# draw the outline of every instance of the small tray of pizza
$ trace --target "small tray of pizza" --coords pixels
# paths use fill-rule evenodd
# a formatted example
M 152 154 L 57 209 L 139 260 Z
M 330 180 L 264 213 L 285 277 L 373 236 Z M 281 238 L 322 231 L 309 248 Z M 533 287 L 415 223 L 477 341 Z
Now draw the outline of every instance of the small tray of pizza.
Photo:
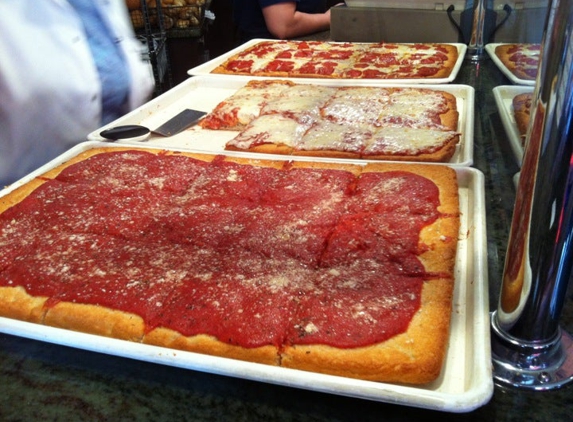
M 392 83 L 436 84 L 453 82 L 458 73 L 464 58 L 467 46 L 461 43 L 367 43 L 254 39 L 188 71 L 189 75 L 222 74 L 233 77 L 265 77 L 343 80 L 347 83 L 363 84 L 374 81 Z
M 156 99 L 89 135 L 87 140 L 102 141 L 101 130 L 118 126 L 136 124 L 152 128 L 157 127 L 187 107 L 206 112 L 207 116 L 197 125 L 171 137 L 163 137 L 152 134 L 146 144 L 209 151 L 234 151 L 238 153 L 258 153 L 269 155 L 313 156 L 317 159 L 349 159 L 432 162 L 469 166 L 473 163 L 474 89 L 466 85 L 414 85 L 406 84 L 354 86 L 328 80 L 303 81 L 290 79 L 269 79 L 257 80 L 226 78 L 222 76 L 197 76 L 189 79 Z
M 497 107 L 513 153 L 517 163 L 521 166 L 524 150 L 524 143 L 529 123 L 530 113 L 530 106 L 534 88 L 525 86 L 516 86 L 511 85 L 507 86 L 499 86 L 494 88 L 493 92 Z
M 485 50 L 503 74 L 514 84 L 518 85 L 535 86 L 539 64 L 540 44 L 528 43 L 513 44 L 509 43 L 490 43 L 485 46 Z
M 494 391 L 491 377 L 483 174 L 472 168 L 408 163 L 319 162 L 307 157 L 262 158 L 92 142 L 83 143 L 0 193 L 0 331 L 67 346 L 166 365 L 341 395 L 452 412 L 466 412 L 486 403 Z

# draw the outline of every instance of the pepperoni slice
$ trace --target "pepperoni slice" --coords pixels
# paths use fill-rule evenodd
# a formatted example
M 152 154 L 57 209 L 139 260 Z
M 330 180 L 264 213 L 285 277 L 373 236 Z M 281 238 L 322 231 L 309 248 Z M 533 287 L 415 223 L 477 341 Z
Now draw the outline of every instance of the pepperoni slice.
M 296 64 L 292 61 L 284 60 L 272 60 L 274 61 L 269 62 L 265 68 L 264 70 L 270 72 L 289 72 L 293 70 Z
M 241 72 L 249 72 L 252 67 L 254 63 L 254 61 L 250 59 L 246 60 L 234 60 L 227 63 L 227 68 L 232 71 Z

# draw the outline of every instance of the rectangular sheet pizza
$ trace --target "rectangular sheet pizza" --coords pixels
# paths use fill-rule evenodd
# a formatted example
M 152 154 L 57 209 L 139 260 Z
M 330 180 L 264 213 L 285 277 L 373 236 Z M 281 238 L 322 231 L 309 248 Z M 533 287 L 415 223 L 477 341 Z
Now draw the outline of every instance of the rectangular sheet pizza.
M 0 198 L 0 316 L 131 341 L 285 367 L 369 380 L 418 384 L 433 381 L 440 373 L 448 343 L 459 219 L 458 191 L 455 171 L 447 166 L 388 163 L 359 165 L 237 158 L 146 149 L 93 148 Z
M 424 44 L 376 43 L 345 43 L 321 41 L 271 40 L 260 40 L 253 45 L 249 45 L 226 60 L 214 69 L 212 73 L 223 74 L 291 78 L 376 79 L 438 79 L 450 77 L 458 59 L 458 48 L 451 44 L 428 43 Z
M 250 81 L 216 106 L 199 124 L 205 129 L 238 131 L 237 135 L 226 144 L 225 149 L 229 150 L 276 154 L 378 160 L 433 162 L 448 162 L 454 154 L 460 139 L 458 128 L 459 113 L 455 96 L 446 91 L 419 87 L 327 86 L 312 84 L 297 84 L 289 80 L 264 80 Z
M 523 43 L 513 44 L 510 43 L 506 44 L 501 44 L 495 47 L 495 54 L 506 68 L 517 78 L 528 81 L 534 81 L 537 76 L 540 58 L 541 45 L 532 43 Z

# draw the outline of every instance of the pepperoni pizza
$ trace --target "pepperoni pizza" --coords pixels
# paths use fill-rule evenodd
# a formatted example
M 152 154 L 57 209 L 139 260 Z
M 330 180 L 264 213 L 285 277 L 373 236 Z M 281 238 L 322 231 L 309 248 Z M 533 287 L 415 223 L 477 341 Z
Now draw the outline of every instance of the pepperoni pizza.
M 387 163 L 360 165 L 262 160 L 142 149 L 108 148 L 90 150 L 0 198 L 0 316 L 138 342 L 268 364 L 371 380 L 424 384 L 438 376 L 446 351 L 454 280 L 453 273 L 459 225 L 459 212 L 456 173 L 446 166 Z
M 528 80 L 535 80 L 538 72 L 540 48 L 540 44 L 523 43 L 521 44 L 501 44 L 495 47 L 495 54 L 509 71 L 519 79 Z
M 211 72 L 214 73 L 257 76 L 321 78 L 360 79 L 393 79 L 446 78 L 450 76 L 458 59 L 458 50 L 453 44 L 408 44 L 386 43 L 342 43 L 318 41 L 262 40 L 229 57 Z

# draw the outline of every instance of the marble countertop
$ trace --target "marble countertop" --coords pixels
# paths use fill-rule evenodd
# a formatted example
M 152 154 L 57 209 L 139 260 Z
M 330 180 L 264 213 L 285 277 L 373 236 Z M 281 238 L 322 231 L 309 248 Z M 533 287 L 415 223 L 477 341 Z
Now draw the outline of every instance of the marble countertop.
M 573 387 L 547 392 L 516 391 L 496 387 L 489 403 L 469 413 L 453 414 L 344 397 L 169 367 L 75 349 L 12 336 L 0 333 L 0 421 L 56 420 L 109 421 L 192 421 L 196 420 L 237 421 L 397 421 L 438 419 L 444 421 L 551 421 L 571 420 L 569 405 L 573 404 Z M 518 170 L 492 94 L 492 87 L 511 84 L 486 56 L 478 62 L 466 61 L 454 83 L 472 85 L 476 91 L 475 141 L 474 167 L 482 171 L 485 177 L 490 309 L 496 309 L 515 194 L 513 176 Z M 573 303 L 568 295 L 562 317 L 562 328 L 573 333 Z

